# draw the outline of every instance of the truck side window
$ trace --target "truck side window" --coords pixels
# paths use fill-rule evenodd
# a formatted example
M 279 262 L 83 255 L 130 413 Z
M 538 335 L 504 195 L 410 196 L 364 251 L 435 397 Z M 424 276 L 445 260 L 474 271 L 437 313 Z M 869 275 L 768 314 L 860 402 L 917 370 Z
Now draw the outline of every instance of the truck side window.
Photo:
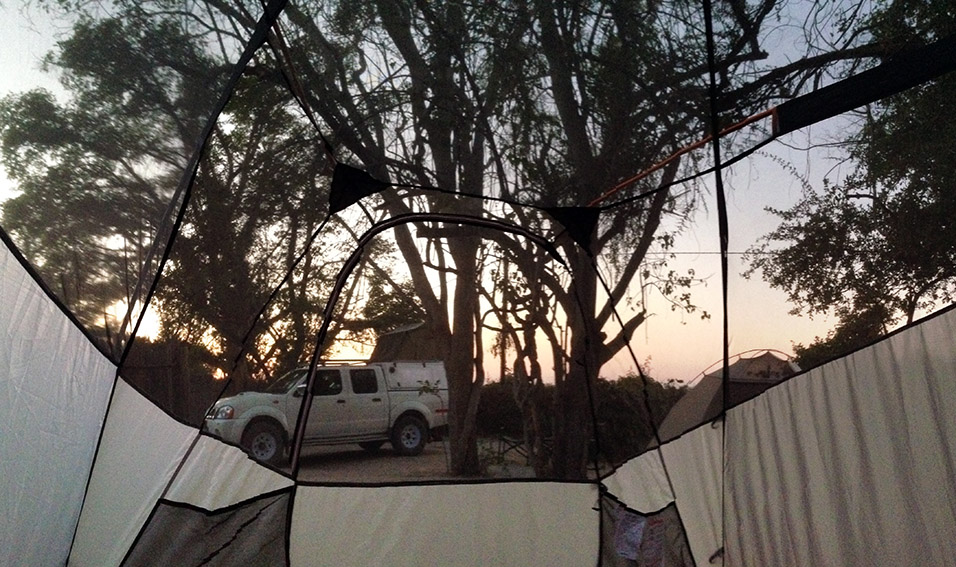
M 316 380 L 313 391 L 313 396 L 323 396 L 336 395 L 342 392 L 342 386 L 340 373 L 338 369 L 317 370 Z
M 370 369 L 351 369 L 350 374 L 352 389 L 355 394 L 368 394 L 377 392 L 377 378 L 374 370 Z

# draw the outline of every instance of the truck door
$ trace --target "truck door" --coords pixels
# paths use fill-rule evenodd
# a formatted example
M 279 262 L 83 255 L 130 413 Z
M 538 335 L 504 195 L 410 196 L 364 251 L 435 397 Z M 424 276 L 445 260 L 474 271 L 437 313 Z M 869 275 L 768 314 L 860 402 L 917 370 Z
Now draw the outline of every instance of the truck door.
M 371 368 L 350 368 L 348 371 L 350 384 L 353 394 L 349 402 L 349 412 L 353 434 L 378 434 L 388 430 L 388 401 L 387 394 L 383 389 L 383 383 L 379 378 L 376 370 Z
M 311 439 L 335 437 L 348 433 L 349 420 L 347 396 L 343 389 L 341 370 L 335 367 L 334 369 L 318 369 L 314 388 L 311 408 L 306 427 L 306 437 Z

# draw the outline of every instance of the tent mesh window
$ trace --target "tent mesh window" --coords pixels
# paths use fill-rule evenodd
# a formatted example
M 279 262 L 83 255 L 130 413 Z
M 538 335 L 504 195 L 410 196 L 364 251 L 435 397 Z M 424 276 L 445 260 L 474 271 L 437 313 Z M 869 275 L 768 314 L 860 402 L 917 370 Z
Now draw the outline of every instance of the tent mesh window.
M 198 565 L 219 566 L 245 565 L 259 567 L 274 567 L 286 565 L 287 521 L 290 495 L 286 493 L 254 500 L 226 510 L 210 512 L 171 502 L 161 501 L 122 565 L 126 567 L 161 565 Z
M 602 498 L 601 567 L 690 567 L 695 565 L 676 506 L 670 505 L 659 511 L 645 515 L 632 510 L 604 495 Z

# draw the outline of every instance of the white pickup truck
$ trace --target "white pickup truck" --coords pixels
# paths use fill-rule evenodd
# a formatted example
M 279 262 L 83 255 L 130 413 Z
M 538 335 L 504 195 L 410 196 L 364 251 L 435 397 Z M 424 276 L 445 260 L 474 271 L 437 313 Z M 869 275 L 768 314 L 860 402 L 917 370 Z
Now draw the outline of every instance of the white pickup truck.
M 447 425 L 447 380 L 442 362 L 378 362 L 359 365 L 341 364 L 317 367 L 310 414 L 306 424 L 303 445 L 357 444 L 367 450 L 376 450 L 386 441 L 390 441 L 396 452 L 403 455 L 416 455 L 421 453 L 434 430 Z M 205 415 L 204 430 L 228 442 L 240 445 L 258 460 L 278 465 L 285 459 L 303 401 L 309 369 L 301 368 L 283 375 L 262 392 L 246 392 L 218 400 Z

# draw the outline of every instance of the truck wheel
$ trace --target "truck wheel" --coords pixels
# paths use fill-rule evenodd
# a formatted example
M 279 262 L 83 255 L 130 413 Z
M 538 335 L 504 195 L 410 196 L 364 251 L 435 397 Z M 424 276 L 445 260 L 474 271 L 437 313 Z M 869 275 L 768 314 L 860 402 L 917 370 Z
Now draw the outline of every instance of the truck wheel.
M 399 418 L 393 427 L 391 439 L 391 443 L 395 451 L 401 455 L 411 456 L 418 455 L 423 451 L 427 440 L 428 431 L 426 423 L 416 416 L 407 415 Z
M 283 433 L 279 427 L 271 422 L 265 421 L 261 421 L 251 424 L 246 430 L 242 439 L 242 445 L 256 460 L 279 466 L 284 459 L 285 449 L 285 439 Z
M 379 450 L 384 442 L 382 439 L 381 441 L 377 441 L 361 442 L 357 444 L 366 451 L 371 452 L 375 452 Z

